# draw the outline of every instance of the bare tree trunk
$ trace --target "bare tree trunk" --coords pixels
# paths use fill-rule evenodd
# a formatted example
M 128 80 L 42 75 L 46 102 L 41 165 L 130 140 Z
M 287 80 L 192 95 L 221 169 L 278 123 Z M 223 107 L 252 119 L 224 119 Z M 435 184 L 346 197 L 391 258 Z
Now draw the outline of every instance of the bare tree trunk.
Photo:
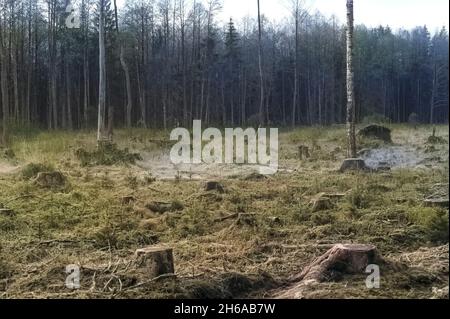
M 4 145 L 8 145 L 8 136 L 9 130 L 8 132 L 9 118 L 9 96 L 8 87 L 7 64 L 7 58 L 6 49 L 4 41 L 3 32 L 2 22 L 0 19 L 0 49 L 1 71 L 1 80 L 2 106 L 3 119 L 2 124 L 2 139 L 0 144 Z
M 259 118 L 260 124 L 262 127 L 265 123 L 264 108 L 264 84 L 263 65 L 262 34 L 261 16 L 260 9 L 260 0 L 257 0 L 258 10 L 258 40 L 259 50 L 258 54 L 259 62 L 260 87 L 260 97 Z
M 105 0 L 99 0 L 100 7 L 99 28 L 99 98 L 98 111 L 97 142 L 101 142 L 103 140 L 105 131 L 105 121 L 106 99 L 106 74 L 105 51 L 105 43 L 104 18 L 105 4 Z
M 124 71 L 125 77 L 127 95 L 126 116 L 126 124 L 129 129 L 132 125 L 132 100 L 131 83 L 129 69 L 125 59 L 124 53 L 124 49 L 123 45 L 121 45 L 120 52 L 120 59 L 123 71 Z
M 295 0 L 294 4 L 295 24 L 295 55 L 294 78 L 294 90 L 293 95 L 292 118 L 292 127 L 296 127 L 296 114 L 297 108 L 298 88 L 298 75 L 299 63 L 298 59 L 299 51 L 299 30 L 300 16 L 299 18 L 300 10 L 300 5 L 299 0 Z
M 14 46 L 11 50 L 11 73 L 13 81 L 14 106 L 14 117 L 16 122 L 18 122 L 20 118 L 20 112 L 19 97 L 18 80 L 17 59 L 15 45 Z
M 73 130 L 72 105 L 71 100 L 72 99 L 71 88 L 71 79 L 69 71 L 70 71 L 69 64 L 68 60 L 67 62 L 68 57 L 66 56 L 65 69 L 66 67 L 66 97 L 67 103 L 66 101 L 67 113 L 67 126 L 69 130 Z
M 242 116 L 241 125 L 244 126 L 246 125 L 246 110 L 247 92 L 247 84 L 246 75 L 245 71 L 241 71 L 243 72 L 242 91 L 243 89 L 242 98 L 242 103 L 241 110 Z
M 437 83 L 437 67 L 436 62 L 433 67 L 433 72 L 432 91 L 430 107 L 430 124 L 434 124 L 434 118 L 435 104 L 434 106 L 436 93 Z
M 86 0 L 83 0 L 82 3 L 83 25 L 84 31 L 84 37 L 83 60 L 83 73 L 84 81 L 83 112 L 83 118 L 84 126 L 87 130 L 89 121 L 88 116 L 88 112 L 90 100 L 90 93 L 89 58 L 89 39 L 88 35 L 89 31 L 89 23 L 88 25 L 89 17 L 89 0 L 86 5 Z
M 120 40 L 120 35 L 118 23 L 117 4 L 117 0 L 114 0 L 114 10 L 115 16 L 116 30 L 120 43 L 120 61 L 123 71 L 125 75 L 126 91 L 127 100 L 126 111 L 126 126 L 131 129 L 132 123 L 132 103 L 131 82 L 130 77 L 129 68 L 126 62 L 124 46 L 121 39 Z
M 357 154 L 356 143 L 355 113 L 354 88 L 354 83 L 353 60 L 353 39 L 354 25 L 353 4 L 353 0 L 347 0 L 347 67 L 347 119 L 348 141 L 348 157 L 355 158 Z

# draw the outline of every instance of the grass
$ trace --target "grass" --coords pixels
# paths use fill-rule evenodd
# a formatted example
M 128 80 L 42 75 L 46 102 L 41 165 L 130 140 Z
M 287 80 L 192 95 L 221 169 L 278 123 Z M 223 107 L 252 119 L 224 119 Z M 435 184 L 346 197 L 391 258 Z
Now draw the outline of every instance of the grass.
M 15 217 L 0 216 L 0 298 L 36 297 L 101 298 L 110 297 L 118 292 L 120 279 L 123 285 L 132 286 L 136 280 L 127 265 L 135 249 L 154 244 L 164 244 L 174 248 L 177 277 L 119 293 L 120 298 L 233 297 L 265 297 L 325 250 L 319 245 L 345 242 L 374 243 L 383 255 L 394 259 L 423 247 L 433 247 L 448 244 L 448 211 L 440 208 L 424 208 L 422 202 L 436 183 L 448 183 L 448 161 L 437 168 L 425 170 L 408 169 L 382 173 L 340 174 L 336 171 L 345 155 L 345 128 L 333 127 L 328 129 L 311 128 L 282 132 L 280 136 L 281 166 L 294 168 L 292 173 L 283 172 L 265 179 L 222 178 L 226 193 L 204 193 L 202 180 L 159 180 L 137 166 L 118 163 L 112 166 L 94 165 L 84 167 L 74 152 L 80 148 L 94 152 L 96 145 L 94 133 L 40 132 L 31 136 L 15 136 L 11 147 L 22 169 L 21 173 L 0 176 L 0 204 L 15 211 Z M 340 282 L 327 283 L 327 288 L 307 292 L 311 298 L 344 296 L 358 298 L 395 297 L 420 298 L 431 295 L 431 287 L 448 285 L 448 274 L 419 267 L 415 274 L 404 271 L 390 271 L 386 280 L 386 289 L 374 292 L 363 288 L 365 278 L 353 277 Z M 115 141 L 119 149 L 129 148 L 130 152 L 151 152 L 165 147 L 166 133 L 141 130 L 116 131 Z M 38 188 L 30 179 L 40 170 L 60 170 L 68 179 L 71 187 L 60 190 Z M 407 143 L 420 148 L 432 131 L 432 127 L 420 127 L 416 130 L 405 126 L 393 126 L 394 143 Z M 64 288 L 64 266 L 75 263 L 84 266 L 82 288 L 76 292 Z M 346 194 L 341 198 L 334 199 L 331 209 L 314 213 L 309 202 L 321 192 Z M 234 218 L 218 222 L 221 217 L 241 212 L 256 213 L 256 225 L 239 225 Z M 312 151 L 312 158 L 301 161 L 296 158 L 298 144 L 308 145 Z M 165 212 L 155 212 L 147 207 L 150 202 L 170 203 L 175 208 Z M 136 201 L 124 204 L 122 198 L 131 194 Z M 438 127 L 439 136 L 444 136 L 446 127 Z M 448 153 L 448 145 L 441 145 L 444 151 Z

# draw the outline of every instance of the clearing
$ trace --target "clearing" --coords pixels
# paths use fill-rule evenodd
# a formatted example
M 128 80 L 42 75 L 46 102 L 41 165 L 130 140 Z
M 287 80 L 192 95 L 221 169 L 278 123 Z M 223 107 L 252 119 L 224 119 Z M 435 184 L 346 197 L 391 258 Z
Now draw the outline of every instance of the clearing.
M 44 133 L 15 137 L 11 146 L 16 158 L 12 160 L 0 159 L 0 224 L 0 298 L 231 298 L 276 297 L 294 290 L 297 298 L 448 298 L 448 153 L 448 126 L 438 127 L 437 134 L 447 141 L 444 145 L 426 143 L 434 128 L 427 126 L 415 128 L 403 125 L 393 125 L 393 145 L 373 140 L 360 140 L 362 156 L 373 171 L 342 174 L 337 172 L 345 156 L 346 133 L 343 127 L 309 128 L 280 132 L 280 171 L 276 175 L 265 177 L 255 173 L 253 167 L 246 165 L 222 165 L 174 166 L 168 161 L 169 133 L 142 130 L 118 131 L 115 137 L 118 149 L 139 153 L 140 159 L 130 160 L 127 152 L 121 152 L 116 164 L 115 153 L 90 155 L 95 148 L 95 133 Z M 295 278 L 316 258 L 338 243 L 374 244 L 387 263 L 381 270 L 381 289 L 366 289 L 366 274 L 349 275 L 337 272 L 327 280 L 313 285 L 298 285 Z M 154 245 L 173 248 L 176 276 L 163 276 L 157 280 L 142 278 L 142 270 L 135 262 L 135 250 Z M 66 288 L 66 265 L 79 265 L 81 274 L 80 290 Z M 439 195 L 440 205 L 427 204 L 424 199 Z M 64 178 L 51 179 L 51 171 L 61 172 Z M 213 190 L 204 187 L 207 181 L 217 181 Z M 300 159 L 299 146 L 309 150 Z M 83 154 L 84 166 L 76 154 Z M 316 205 L 323 196 L 325 205 Z

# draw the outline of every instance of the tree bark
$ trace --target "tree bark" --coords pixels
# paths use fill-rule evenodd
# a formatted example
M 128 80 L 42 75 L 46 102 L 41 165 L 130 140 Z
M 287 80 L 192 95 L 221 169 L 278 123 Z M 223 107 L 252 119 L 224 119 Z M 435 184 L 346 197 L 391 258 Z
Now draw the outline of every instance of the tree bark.
M 353 58 L 353 49 L 354 41 L 353 37 L 354 29 L 353 1 L 354 0 L 347 0 L 347 30 L 346 34 L 347 42 L 347 116 L 348 152 L 348 157 L 354 158 L 357 156 L 356 141 L 355 112 L 354 89 L 354 81 Z
M 3 119 L 2 122 L 2 134 L 1 145 L 7 145 L 9 141 L 8 140 L 8 136 L 9 130 L 8 132 L 9 118 L 9 97 L 8 86 L 7 63 L 7 59 L 6 46 L 4 40 L 3 30 L 1 16 L 0 19 L 0 51 L 1 73 L 1 80 L 2 106 Z
M 104 138 L 105 128 L 105 121 L 106 99 L 106 79 L 105 46 L 105 32 L 104 27 L 105 5 L 105 0 L 99 0 L 100 9 L 99 26 L 99 95 L 98 114 L 97 137 L 97 142 L 101 142 Z
M 264 109 L 264 82 L 263 65 L 263 61 L 262 38 L 262 28 L 261 19 L 260 4 L 260 0 L 257 0 L 258 10 L 258 44 L 259 48 L 258 53 L 259 71 L 260 83 L 260 98 L 259 117 L 259 121 L 261 126 L 264 126 L 265 122 Z

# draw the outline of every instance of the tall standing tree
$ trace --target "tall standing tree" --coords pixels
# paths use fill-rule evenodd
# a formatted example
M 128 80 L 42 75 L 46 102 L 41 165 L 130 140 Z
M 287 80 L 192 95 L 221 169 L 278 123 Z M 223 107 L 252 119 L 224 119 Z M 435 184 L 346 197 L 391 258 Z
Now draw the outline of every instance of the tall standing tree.
M 300 41 L 300 37 L 299 33 L 300 29 L 300 24 L 303 16 L 301 0 L 292 0 L 292 9 L 294 17 L 295 27 L 295 46 L 294 69 L 294 87 L 293 94 L 292 117 L 292 126 L 295 127 L 296 123 L 296 117 L 297 107 L 299 95 L 299 61 Z
M 347 0 L 347 28 L 346 32 L 347 46 L 347 115 L 348 153 L 348 157 L 355 158 L 357 154 L 356 143 L 356 129 L 355 116 L 356 118 L 354 95 L 354 81 L 353 58 L 354 32 L 354 13 L 353 0 Z
M 99 0 L 99 65 L 99 94 L 98 98 L 99 102 L 98 107 L 97 142 L 101 142 L 104 138 L 105 130 L 105 121 L 106 99 L 106 65 L 105 58 L 106 60 L 105 47 L 105 30 L 104 26 L 105 20 L 105 8 L 106 0 Z
M 120 45 L 120 54 L 119 52 L 121 66 L 125 76 L 126 95 L 127 99 L 126 106 L 126 124 L 127 128 L 131 128 L 132 124 L 132 102 L 131 81 L 130 74 L 128 65 L 125 56 L 125 50 L 123 42 L 119 29 L 118 16 L 117 2 L 118 1 L 114 0 L 114 5 L 115 25 L 118 38 Z
M 0 77 L 1 84 L 2 106 L 2 134 L 1 141 L 0 145 L 5 145 L 8 143 L 8 139 L 9 109 L 9 98 L 8 85 L 7 62 L 7 42 L 5 38 L 5 34 L 4 30 L 6 27 L 5 19 L 6 21 L 6 13 L 4 17 L 0 11 L 0 52 L 1 74 L 1 79 Z M 5 8 L 0 8 L 1 9 Z
M 259 117 L 259 121 L 261 126 L 265 125 L 264 104 L 264 85 L 263 62 L 263 58 L 262 35 L 262 28 L 261 17 L 260 4 L 260 0 L 257 0 L 258 12 L 258 49 L 259 47 L 258 54 L 259 73 L 260 83 L 260 96 Z

